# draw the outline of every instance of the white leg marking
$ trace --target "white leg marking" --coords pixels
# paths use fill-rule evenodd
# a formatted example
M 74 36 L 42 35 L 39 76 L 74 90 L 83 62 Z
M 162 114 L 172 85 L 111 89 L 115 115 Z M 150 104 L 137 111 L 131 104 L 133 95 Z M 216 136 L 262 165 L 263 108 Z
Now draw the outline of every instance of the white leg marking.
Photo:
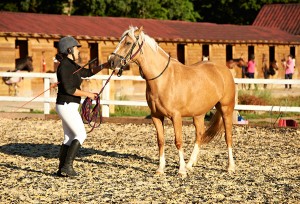
M 228 172 L 234 172 L 235 170 L 235 165 L 233 157 L 232 148 L 228 148 Z
M 165 159 L 165 155 L 164 152 L 162 156 L 160 156 L 159 161 L 159 167 L 156 172 L 158 174 L 163 174 L 164 172 L 165 166 L 166 164 Z
M 186 171 L 186 165 L 184 159 L 184 154 L 182 150 L 179 150 L 180 165 L 179 170 L 179 175 L 183 176 L 181 177 L 186 177 L 187 172 Z
M 200 150 L 199 151 L 199 147 L 197 143 L 195 143 L 194 148 L 189 161 L 186 167 L 187 167 L 188 170 L 192 170 L 192 166 L 196 164 L 198 154 Z

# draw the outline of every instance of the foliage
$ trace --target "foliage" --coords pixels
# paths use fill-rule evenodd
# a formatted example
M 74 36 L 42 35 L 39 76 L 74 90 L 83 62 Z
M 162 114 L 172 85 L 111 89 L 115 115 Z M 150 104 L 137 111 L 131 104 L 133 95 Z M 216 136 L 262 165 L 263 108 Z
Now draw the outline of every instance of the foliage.
M 39 13 L 60 14 L 64 13 L 64 8 L 68 0 L 1 0 L 0 5 L 0 11 L 24 12 Z
M 300 96 L 276 97 L 273 97 L 270 91 L 266 90 L 261 91 L 259 90 L 252 91 L 252 92 L 240 90 L 238 96 L 239 104 L 250 105 L 263 105 L 282 106 L 294 106 L 299 107 L 300 105 Z
M 222 24 L 238 24 L 245 25 L 252 24 L 259 11 L 264 4 L 281 3 L 299 3 L 299 0 L 249 0 L 181 0 L 150 0 L 146 1 L 142 0 L 1 0 L 0 5 L 0 11 L 26 12 L 56 14 L 64 14 L 92 16 L 110 16 L 119 17 L 142 18 L 177 20 L 205 22 L 210 22 Z
M 109 114 L 113 117 L 123 116 L 140 117 L 146 117 L 150 115 L 150 109 L 148 107 L 144 107 L 126 106 L 115 106 L 115 113 Z
M 254 94 L 246 93 L 242 93 L 244 92 L 240 93 L 239 92 L 239 96 L 238 98 L 239 104 L 246 105 L 265 105 L 267 104 L 266 99 L 258 96 L 257 92 L 254 92 Z

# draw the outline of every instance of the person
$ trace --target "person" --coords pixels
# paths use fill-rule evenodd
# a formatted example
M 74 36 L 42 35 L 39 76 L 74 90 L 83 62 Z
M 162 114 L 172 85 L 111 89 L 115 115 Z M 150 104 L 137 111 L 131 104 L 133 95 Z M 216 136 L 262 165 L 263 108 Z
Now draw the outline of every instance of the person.
M 268 66 L 263 66 L 263 70 L 264 76 L 265 79 L 269 79 L 271 75 L 272 76 L 274 76 L 275 75 L 277 70 L 279 69 L 278 66 L 276 59 L 275 61 L 274 59 L 271 63 L 269 68 L 266 67 Z M 267 88 L 267 86 L 268 85 L 264 84 L 264 88 Z
M 59 165 L 57 173 L 58 176 L 65 176 L 70 177 L 78 175 L 73 167 L 73 162 L 79 149 L 83 143 L 87 136 L 83 121 L 78 110 L 81 99 L 81 97 L 88 97 L 94 100 L 99 96 L 97 94 L 81 90 L 80 86 L 82 82 L 82 77 L 89 77 L 97 73 L 104 68 L 109 68 L 109 64 L 105 63 L 92 69 L 82 68 L 77 64 L 79 57 L 79 49 L 81 46 L 76 39 L 70 36 L 62 37 L 58 44 L 58 53 L 56 57 L 60 62 L 57 71 L 58 89 L 56 103 L 56 110 L 61 120 L 64 133 L 64 137 L 59 154 Z
M 247 71 L 247 64 L 242 57 L 241 57 L 239 61 L 239 65 L 241 66 L 239 66 L 241 69 L 242 78 L 247 78 L 247 74 L 248 76 Z M 242 84 L 242 89 L 246 89 L 246 88 L 245 84 Z
M 266 56 L 267 55 L 263 54 L 262 63 L 262 69 L 264 77 L 264 79 L 269 79 L 270 75 L 269 73 L 269 69 L 267 65 L 267 61 Z M 266 89 L 267 88 L 267 84 L 264 84 L 264 88 Z
M 255 71 L 255 67 L 256 65 L 254 59 L 255 61 L 255 56 L 252 54 L 250 57 L 250 59 L 248 63 L 247 70 L 247 77 L 250 78 L 254 78 Z M 249 88 L 247 89 L 250 89 L 251 85 L 252 84 L 249 84 Z
M 286 61 L 285 72 L 285 79 L 292 79 L 294 71 L 295 65 L 292 55 L 288 55 L 288 60 Z M 285 84 L 285 89 L 287 89 L 288 88 L 288 84 Z M 289 89 L 293 88 L 292 87 L 291 84 L 289 84 Z

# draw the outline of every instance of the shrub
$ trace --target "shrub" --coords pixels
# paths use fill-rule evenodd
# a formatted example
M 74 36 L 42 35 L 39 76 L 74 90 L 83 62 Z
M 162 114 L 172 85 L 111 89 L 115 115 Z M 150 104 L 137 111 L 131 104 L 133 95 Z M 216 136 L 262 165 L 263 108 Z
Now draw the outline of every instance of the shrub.
M 248 105 L 265 105 L 268 103 L 262 98 L 260 98 L 254 95 L 253 95 L 244 94 L 239 96 L 239 104 Z

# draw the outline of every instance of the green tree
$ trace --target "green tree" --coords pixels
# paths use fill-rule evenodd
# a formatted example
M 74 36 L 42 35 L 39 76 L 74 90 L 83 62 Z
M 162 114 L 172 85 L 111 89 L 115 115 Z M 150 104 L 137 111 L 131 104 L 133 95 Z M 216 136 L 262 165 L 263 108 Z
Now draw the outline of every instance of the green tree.
M 278 3 L 299 3 L 299 0 L 192 0 L 193 5 L 195 10 L 201 17 L 200 21 L 205 22 L 212 22 L 220 24 L 234 24 L 247 25 L 252 24 L 263 5 L 267 4 Z
M 25 12 L 59 14 L 63 14 L 68 13 L 72 15 L 106 16 L 120 17 L 141 18 L 166 19 L 173 20 L 195 21 L 202 22 L 212 22 L 222 24 L 236 24 L 247 25 L 252 24 L 262 6 L 266 4 L 279 3 L 299 3 L 299 0 L 146 0 L 148 1 L 142 0 L 1 0 L 0 5 L 0 10 L 2 11 Z
M 0 10 L 3 11 L 22 12 L 43 13 L 55 14 L 59 14 L 63 13 L 64 3 L 68 3 L 68 0 L 18 0 L 1 0 L 0 5 Z
M 110 5 L 107 2 L 107 0 L 73 0 L 73 8 L 71 12 L 72 15 L 76 15 L 93 16 L 106 16 L 106 12 L 105 14 L 106 9 L 106 5 Z
M 195 21 L 200 18 L 199 14 L 196 12 L 194 12 L 194 8 L 192 3 L 188 0 L 150 0 L 146 1 L 142 0 L 84 0 L 86 1 L 78 0 L 74 0 L 74 9 L 72 14 L 77 15 L 105 16 L 125 17 L 138 18 L 145 18 L 161 19 L 182 20 Z
M 190 21 L 194 22 L 201 19 L 199 13 L 194 11 L 194 7 L 193 3 L 188 0 L 163 0 L 162 2 L 162 6 L 168 11 L 167 14 L 167 19 L 174 20 L 181 20 Z

